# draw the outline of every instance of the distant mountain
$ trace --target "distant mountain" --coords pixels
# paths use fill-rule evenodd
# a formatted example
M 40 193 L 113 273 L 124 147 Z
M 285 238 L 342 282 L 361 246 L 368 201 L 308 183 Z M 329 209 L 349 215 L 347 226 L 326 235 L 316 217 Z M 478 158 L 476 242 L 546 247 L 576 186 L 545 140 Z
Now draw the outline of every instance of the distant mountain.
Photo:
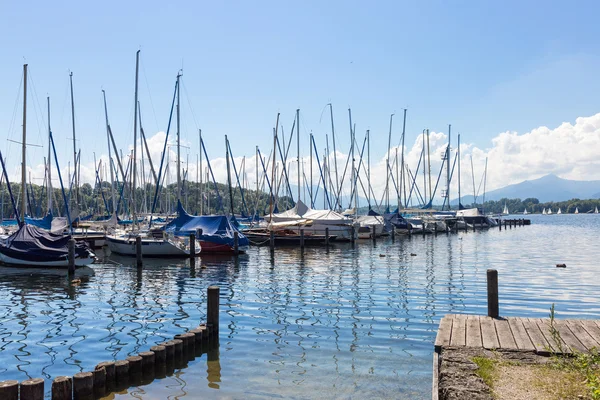
M 519 198 L 523 200 L 527 198 L 537 198 L 540 202 L 559 201 L 566 201 L 574 198 L 585 199 L 595 199 L 600 198 L 600 180 L 590 181 L 580 181 L 564 179 L 552 174 L 550 174 L 535 180 L 528 180 L 488 192 L 485 197 L 486 200 L 499 200 L 503 198 Z M 464 205 L 473 203 L 473 196 L 462 196 L 462 202 Z M 458 200 L 453 200 L 452 204 L 458 204 Z M 479 196 L 477 201 L 480 202 Z

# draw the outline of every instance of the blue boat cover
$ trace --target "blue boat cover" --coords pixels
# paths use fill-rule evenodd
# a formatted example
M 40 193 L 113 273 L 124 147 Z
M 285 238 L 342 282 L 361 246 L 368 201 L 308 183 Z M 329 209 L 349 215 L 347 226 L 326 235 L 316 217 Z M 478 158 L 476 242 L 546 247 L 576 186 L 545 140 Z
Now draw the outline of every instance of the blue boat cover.
M 26 216 L 25 219 L 26 224 L 32 225 L 46 230 L 51 230 L 53 217 L 53 216 L 50 210 L 47 215 L 44 218 L 40 219 L 31 218 Z
M 163 227 L 164 231 L 180 236 L 188 235 L 192 233 L 197 233 L 197 229 L 202 229 L 202 235 L 196 237 L 199 240 L 206 241 L 211 243 L 228 245 L 234 247 L 234 231 L 238 231 L 238 244 L 240 247 L 249 245 L 248 239 L 232 225 L 227 217 L 222 215 L 212 216 L 193 216 L 188 214 L 183 208 L 179 201 L 177 207 L 178 216 L 173 220 Z
M 24 261 L 61 261 L 68 258 L 68 241 L 72 238 L 68 235 L 55 234 L 29 224 L 24 224 L 14 233 L 7 238 L 0 246 L 0 251 L 7 256 Z M 76 242 L 75 251 L 77 258 L 85 258 L 90 257 L 92 253 L 88 246 L 85 242 Z

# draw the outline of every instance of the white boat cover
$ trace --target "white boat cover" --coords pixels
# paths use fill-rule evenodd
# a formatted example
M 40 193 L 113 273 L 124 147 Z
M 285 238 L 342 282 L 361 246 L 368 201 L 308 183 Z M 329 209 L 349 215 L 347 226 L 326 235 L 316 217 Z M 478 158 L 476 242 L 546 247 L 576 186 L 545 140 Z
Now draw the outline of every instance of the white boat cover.
M 479 210 L 476 208 L 470 208 L 472 209 L 459 210 L 456 212 L 456 216 L 459 217 L 471 217 L 480 216 Z

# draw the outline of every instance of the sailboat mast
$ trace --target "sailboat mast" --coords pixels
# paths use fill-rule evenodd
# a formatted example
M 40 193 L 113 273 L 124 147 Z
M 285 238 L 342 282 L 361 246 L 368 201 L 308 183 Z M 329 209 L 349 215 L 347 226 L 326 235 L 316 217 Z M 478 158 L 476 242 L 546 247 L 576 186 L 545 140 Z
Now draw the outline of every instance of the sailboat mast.
M 334 166 L 336 182 L 336 188 L 335 192 L 337 193 L 339 190 L 339 180 L 338 176 L 337 159 L 336 145 L 335 138 L 334 123 L 333 116 L 332 103 L 329 103 L 330 109 L 330 117 L 331 121 L 332 137 L 333 142 L 334 160 Z M 337 203 L 337 195 L 336 197 L 336 202 L 334 205 L 334 209 L 337 209 L 338 204 Z M 329 157 L 329 150 L 328 148 L 328 153 L 327 157 Z
M 271 182 L 272 184 L 271 188 L 270 211 L 270 219 L 271 223 L 272 223 L 274 195 L 273 189 L 275 184 L 275 169 L 276 159 L 275 155 L 277 150 L 277 137 L 280 113 L 277 114 L 276 125 L 274 130 L 273 143 L 273 154 L 274 156 L 272 162 L 272 178 Z
M 74 170 L 75 198 L 75 206 L 74 210 L 75 212 L 75 216 L 77 216 L 79 204 L 79 194 L 77 170 L 77 160 L 76 137 L 75 119 L 74 108 L 74 101 L 73 82 L 72 78 L 74 73 L 70 72 L 69 79 L 70 77 L 70 86 L 71 108 L 72 129 L 73 149 Z
M 113 207 L 113 213 L 117 213 L 115 190 L 115 186 L 113 166 L 111 145 L 110 136 L 110 129 L 108 119 L 106 99 L 105 91 L 102 89 L 104 103 L 106 124 L 107 132 L 108 154 L 109 158 L 107 167 L 110 171 L 111 185 L 111 192 Z
M 203 164 L 202 166 L 203 158 L 203 151 L 202 132 L 200 128 L 199 131 L 199 143 L 200 147 L 199 154 L 199 159 L 200 177 L 200 181 L 199 185 L 200 189 L 199 195 L 200 199 L 200 215 L 204 215 L 203 212 L 204 205 L 203 196 L 203 187 L 202 183 L 203 179 Z
M 314 208 L 313 187 L 313 135 L 311 130 L 310 137 L 309 147 L 310 155 L 310 165 L 309 169 L 310 179 L 310 188 L 309 192 L 311 201 L 311 208 Z
M 460 210 L 461 202 L 461 167 L 460 146 L 460 134 L 458 134 L 458 145 L 457 149 L 458 165 L 458 200 L 459 208 Z
M 137 130 L 138 108 L 138 85 L 139 63 L 139 59 L 140 49 L 136 53 L 136 69 L 135 80 L 134 121 L 133 161 L 133 166 L 132 191 L 131 198 L 133 203 L 131 209 L 133 220 L 133 224 L 134 228 L 137 224 L 136 209 L 136 200 L 137 172 Z
M 470 156 L 471 168 L 472 176 L 473 194 L 473 204 L 477 203 L 476 202 L 476 194 L 475 179 L 474 172 L 472 155 Z
M 177 136 L 177 200 L 180 201 L 181 199 L 181 186 L 180 155 L 180 82 L 181 72 L 179 72 L 177 76 Z
M 24 64 L 23 80 L 24 84 L 23 111 L 22 138 L 22 147 L 21 190 L 21 222 L 24 223 L 25 221 L 26 207 L 26 123 L 27 101 L 27 69 L 28 65 Z
M 426 155 L 427 157 L 426 150 L 426 129 L 423 129 L 422 136 L 422 149 L 423 171 L 423 178 L 424 182 L 423 191 L 423 198 L 424 206 L 426 205 L 427 197 L 427 191 L 426 170 Z
M 390 117 L 389 131 L 388 140 L 388 144 L 386 156 L 386 185 L 385 189 L 386 195 L 386 211 L 389 211 L 389 184 L 390 170 L 389 155 L 391 148 L 391 140 L 392 128 L 393 118 L 394 114 L 391 114 Z
M 451 209 L 450 204 L 450 160 L 451 138 L 451 126 L 449 123 L 448 130 L 448 144 L 446 152 L 446 158 L 447 168 L 446 172 L 447 178 L 447 182 L 446 193 L 448 209 L 449 210 Z
M 482 208 L 483 212 L 485 213 L 485 197 L 486 191 L 487 173 L 487 168 L 488 158 L 486 157 L 484 173 L 484 185 L 483 189 Z
M 52 195 L 53 189 L 52 189 L 51 158 L 51 140 L 50 135 L 51 137 L 50 108 L 50 97 L 47 97 L 48 119 L 48 150 L 47 173 L 47 208 L 50 213 L 52 209 Z
M 297 175 L 298 195 L 296 203 L 300 200 L 301 186 L 301 182 L 300 178 L 301 176 L 300 161 L 300 140 L 299 129 L 300 125 L 299 116 L 299 109 L 297 109 L 296 112 L 296 123 L 297 145 L 297 170 L 298 168 Z
M 355 169 L 354 160 L 354 135 L 353 130 L 354 132 L 352 121 L 351 113 L 351 109 L 350 108 L 348 109 L 349 117 L 350 136 L 351 142 L 351 155 L 352 161 L 351 182 L 351 195 L 353 195 L 354 185 L 354 167 Z M 351 208 L 353 199 L 352 198 L 351 196 L 350 200 L 349 205 Z
M 432 183 L 431 180 L 431 163 L 430 142 L 430 133 L 428 128 L 427 130 L 427 148 L 428 168 L 428 173 L 429 193 L 430 198 L 429 201 L 431 205 L 433 201 Z
M 400 186 L 399 190 L 403 190 L 404 192 L 404 199 L 405 203 L 407 203 L 406 194 L 406 187 L 404 177 L 405 172 L 404 171 L 405 166 L 404 161 L 404 153 L 405 137 L 406 119 L 407 113 L 407 109 L 403 109 L 403 126 L 401 142 L 401 148 L 402 146 L 401 153 L 401 169 Z M 400 208 L 400 203 L 399 206 Z
M 233 202 L 234 202 L 231 182 L 230 165 L 230 159 L 229 144 L 227 135 L 225 135 L 226 153 L 226 161 L 227 177 L 227 181 L 230 200 L 230 208 L 231 214 L 233 217 L 234 213 L 234 206 Z
M 367 181 L 368 185 L 367 190 L 367 196 L 369 211 L 371 211 L 371 184 L 370 175 L 371 177 L 370 170 L 370 130 L 366 130 L 367 138 Z

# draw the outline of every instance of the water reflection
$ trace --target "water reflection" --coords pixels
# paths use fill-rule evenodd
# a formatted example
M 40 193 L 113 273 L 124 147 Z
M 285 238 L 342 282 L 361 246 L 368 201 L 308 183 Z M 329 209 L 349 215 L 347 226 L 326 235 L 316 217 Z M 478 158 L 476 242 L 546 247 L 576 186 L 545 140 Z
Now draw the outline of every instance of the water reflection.
M 439 319 L 447 312 L 485 313 L 485 272 L 488 267 L 499 269 L 501 314 L 546 317 L 550 304 L 555 303 L 559 317 L 600 317 L 595 261 L 599 254 L 595 241 L 600 229 L 600 217 L 583 216 L 585 222 L 570 223 L 566 218 L 534 220 L 533 226 L 509 230 L 404 238 L 335 245 L 325 248 L 307 247 L 303 253 L 294 248 L 280 249 L 272 255 L 268 248 L 254 248 L 244 256 L 203 256 L 193 260 L 144 260 L 143 268 L 136 268 L 134 259 L 110 255 L 92 269 L 77 269 L 76 281 L 70 281 L 65 272 L 0 268 L 0 350 L 3 355 L 0 379 L 50 378 L 89 370 L 102 361 L 119 359 L 144 350 L 205 321 L 206 288 L 213 284 L 221 286 L 221 347 L 190 362 L 185 369 L 175 370 L 150 384 L 115 394 L 112 398 L 191 398 L 205 396 L 231 398 L 304 397 L 317 393 L 322 397 L 368 397 L 419 398 L 429 396 L 432 346 Z M 553 268 L 559 261 L 568 264 L 566 271 Z

